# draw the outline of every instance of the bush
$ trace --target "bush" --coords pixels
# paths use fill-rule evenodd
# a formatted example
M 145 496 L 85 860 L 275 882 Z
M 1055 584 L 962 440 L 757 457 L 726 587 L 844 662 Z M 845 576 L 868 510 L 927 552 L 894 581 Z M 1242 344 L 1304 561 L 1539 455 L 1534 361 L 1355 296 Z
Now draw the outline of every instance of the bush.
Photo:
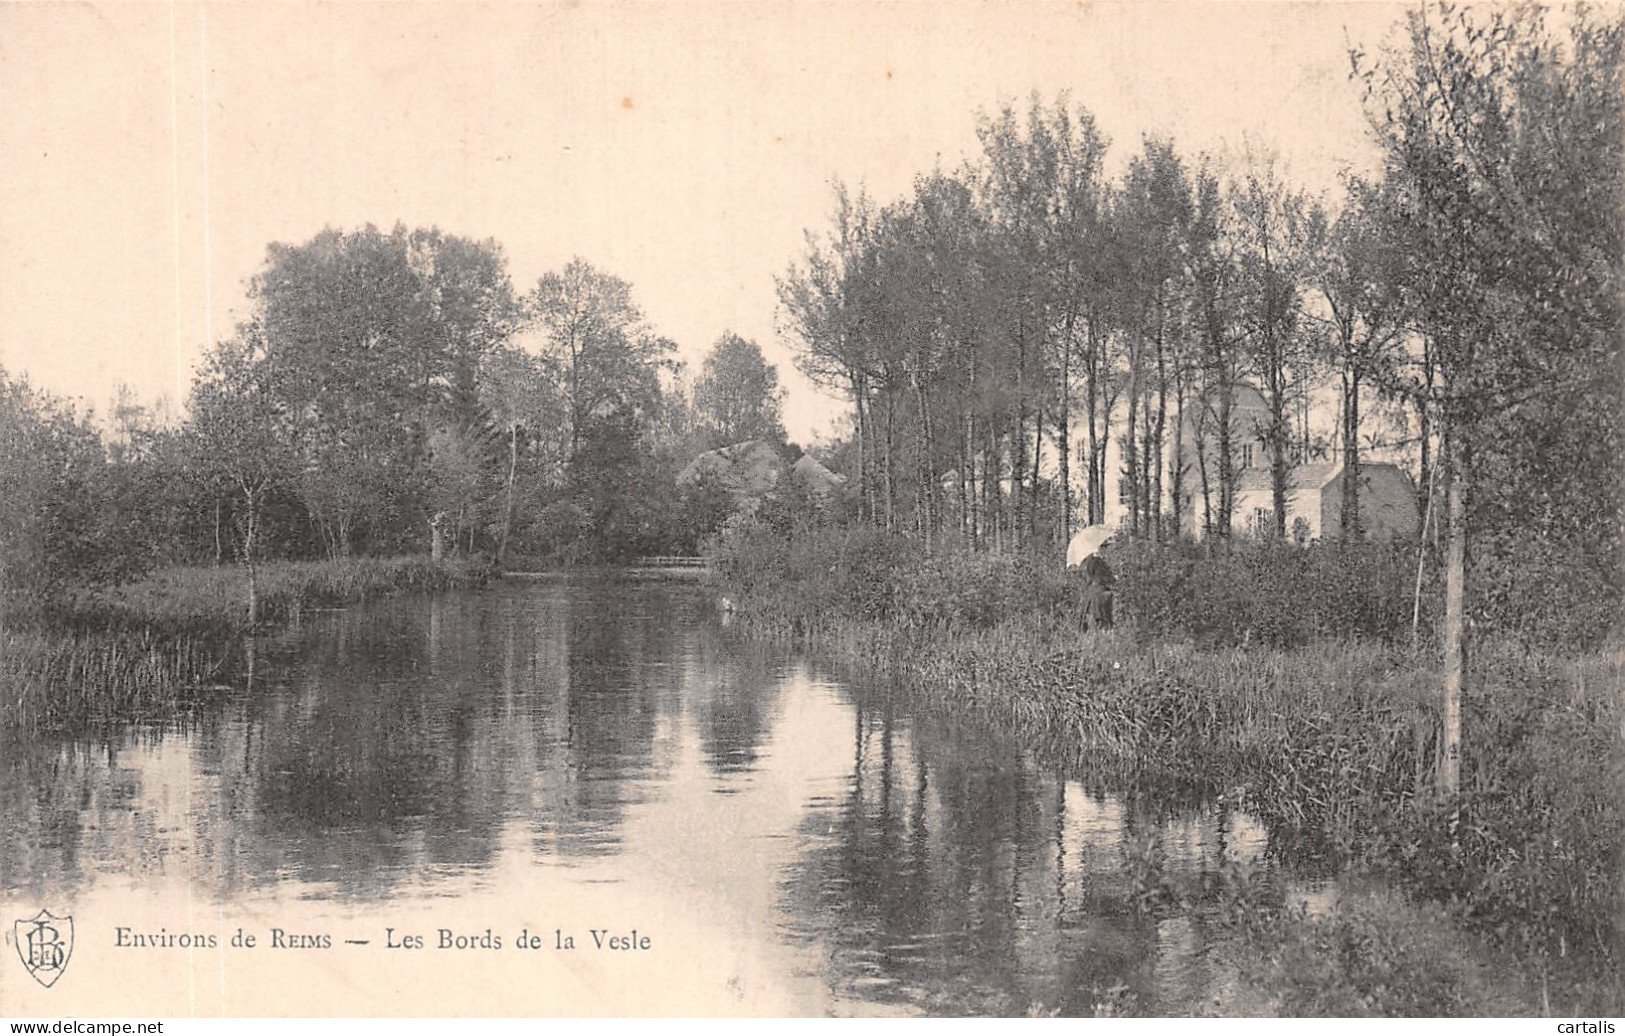
M 706 548 L 717 579 L 743 610 L 783 622 L 803 632 L 850 619 L 880 620 L 908 627 L 982 629 L 1007 621 L 1035 618 L 1045 624 L 1078 623 L 1080 614 L 1076 580 L 1052 562 L 1032 555 L 999 555 L 956 550 L 927 553 L 917 539 L 861 525 L 815 527 L 795 534 L 756 518 L 735 516 Z
M 1257 643 L 1278 647 L 1302 646 L 1318 639 L 1356 637 L 1385 642 L 1409 638 L 1415 599 L 1416 558 L 1415 545 L 1323 542 L 1306 547 L 1269 540 L 1237 540 L 1226 553 L 1207 543 L 1127 541 L 1113 547 L 1109 557 L 1117 572 L 1118 613 L 1144 636 L 1188 638 L 1209 646 Z M 1422 632 L 1429 636 L 1442 605 L 1437 566 L 1430 566 L 1421 601 Z
M 1570 646 L 1590 650 L 1619 637 L 1625 613 L 1621 584 L 1625 571 L 1616 552 L 1600 565 L 1597 552 L 1519 531 L 1484 537 L 1474 542 L 1469 575 L 1470 615 L 1477 628 L 1500 635 L 1516 637 L 1530 644 Z

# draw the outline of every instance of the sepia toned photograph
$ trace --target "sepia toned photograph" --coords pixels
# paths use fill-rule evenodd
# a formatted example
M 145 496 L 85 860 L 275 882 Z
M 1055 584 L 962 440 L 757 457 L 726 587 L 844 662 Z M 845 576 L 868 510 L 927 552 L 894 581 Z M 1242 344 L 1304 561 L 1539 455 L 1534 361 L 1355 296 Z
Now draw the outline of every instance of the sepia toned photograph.
M 764 1017 L 1545 1018 L 1565 1032 L 1609 1034 L 1625 1011 L 1625 279 L 1625 7 L 1368 2 L 455 2 L 43 2 L 0 5 L 0 718 L 0 1016 L 18 1019 Z

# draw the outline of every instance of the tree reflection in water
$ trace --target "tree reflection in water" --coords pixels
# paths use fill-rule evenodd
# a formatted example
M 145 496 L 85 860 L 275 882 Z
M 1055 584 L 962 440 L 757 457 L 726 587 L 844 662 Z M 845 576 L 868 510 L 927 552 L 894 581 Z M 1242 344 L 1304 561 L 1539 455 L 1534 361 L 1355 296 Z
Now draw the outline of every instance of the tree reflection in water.
M 1055 774 L 1007 737 L 923 711 L 910 711 L 901 691 L 853 683 L 852 768 L 844 796 L 811 802 L 801 828 L 803 852 L 783 883 L 789 932 L 824 951 L 827 971 L 843 995 L 914 1005 L 935 1014 L 1189 1014 L 1217 1008 L 1233 995 L 1231 974 L 1205 920 L 1224 859 L 1260 859 L 1265 847 L 1263 832 L 1245 818 L 1225 811 L 1171 806 L 1148 797 L 1111 796 Z
M 389 600 L 343 612 L 317 614 L 254 645 L 251 679 L 165 722 L 5 744 L 0 860 L 8 895 L 64 903 L 89 886 L 178 887 L 216 899 L 292 895 L 359 903 L 470 895 L 488 881 L 530 881 L 539 868 L 558 881 L 622 882 L 642 896 L 708 897 L 704 909 L 814 970 L 833 1000 L 941 1013 L 1193 1013 L 1229 996 L 1230 973 L 1207 918 L 1221 860 L 1264 856 L 1264 835 L 1243 816 L 1161 795 L 1081 785 L 973 717 L 945 717 L 876 682 L 815 680 L 807 660 L 723 630 L 703 592 L 693 587 L 562 581 L 501 586 L 487 592 Z

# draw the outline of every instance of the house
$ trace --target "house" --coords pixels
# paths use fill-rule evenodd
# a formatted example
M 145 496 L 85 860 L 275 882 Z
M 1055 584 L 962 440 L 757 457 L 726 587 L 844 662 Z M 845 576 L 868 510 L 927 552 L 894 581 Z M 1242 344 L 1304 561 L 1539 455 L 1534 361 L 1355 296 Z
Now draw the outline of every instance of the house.
M 679 486 L 695 485 L 706 479 L 713 480 L 732 495 L 737 506 L 752 511 L 761 500 L 783 486 L 803 490 L 819 500 L 827 499 L 845 485 L 845 479 L 830 470 L 808 454 L 802 454 L 793 464 L 774 446 L 761 440 L 749 440 L 699 454 L 675 479 Z
M 1263 395 L 1250 384 L 1235 385 L 1230 418 L 1231 466 L 1235 481 L 1231 528 L 1236 535 L 1250 535 L 1271 527 L 1274 503 L 1271 482 L 1271 460 L 1266 434 L 1271 416 Z M 1217 504 L 1219 479 L 1219 440 L 1214 412 L 1197 401 L 1188 401 L 1177 432 L 1180 492 L 1177 525 L 1183 535 L 1198 539 L 1204 534 L 1206 508 Z M 1337 537 L 1341 532 L 1342 464 L 1334 460 L 1297 464 L 1289 471 L 1287 534 L 1303 541 Z M 1414 536 L 1419 528 L 1415 487 L 1409 475 L 1397 465 L 1375 457 L 1361 463 L 1361 523 L 1368 538 L 1380 540 Z M 1107 496 L 1104 525 L 1117 526 L 1129 520 L 1132 497 L 1126 474 L 1119 427 L 1115 427 L 1106 453 L 1106 469 L 1118 491 Z M 1163 515 L 1174 514 L 1174 494 L 1165 470 L 1161 508 Z M 1169 430 L 1167 449 L 1174 450 L 1175 431 Z
M 700 454 L 678 474 L 676 481 L 679 486 L 695 485 L 706 479 L 713 480 L 735 497 L 736 502 L 759 499 L 773 490 L 783 475 L 786 467 L 776 448 L 761 440 L 748 440 Z
M 1359 466 L 1360 480 L 1359 501 L 1360 523 L 1366 538 L 1382 542 L 1413 538 L 1420 534 L 1421 517 L 1418 512 L 1418 488 L 1409 473 L 1394 463 L 1362 461 Z M 1343 465 L 1337 464 L 1336 470 L 1321 491 L 1321 538 L 1331 539 L 1339 537 L 1341 522 Z
M 1341 536 L 1344 464 L 1340 463 L 1314 463 L 1295 466 L 1288 475 L 1286 534 L 1300 543 Z M 1419 525 L 1415 486 L 1408 474 L 1392 463 L 1372 462 L 1360 464 L 1360 518 L 1366 538 L 1380 542 L 1416 536 Z M 1249 535 L 1271 535 L 1274 527 L 1274 498 L 1269 469 L 1244 470 L 1238 480 L 1235 500 L 1234 529 Z
M 826 499 L 841 490 L 846 484 L 845 477 L 833 472 L 809 454 L 803 454 L 791 468 L 791 477 L 798 484 L 804 487 L 817 498 Z
M 1176 440 L 1179 444 L 1180 504 L 1178 527 L 1182 534 L 1197 539 L 1203 534 L 1204 485 L 1208 499 L 1217 500 L 1219 477 L 1219 439 L 1216 415 L 1198 400 L 1187 401 L 1181 421 L 1170 411 L 1167 447 L 1172 452 Z M 1259 390 L 1243 382 L 1234 387 L 1230 416 L 1231 467 L 1239 484 L 1252 471 L 1262 471 L 1267 479 L 1270 463 L 1265 437 L 1270 418 L 1269 407 Z M 1105 471 L 1116 492 L 1106 494 L 1104 524 L 1115 527 L 1129 521 L 1132 497 L 1121 438 L 1122 413 L 1117 414 L 1106 450 Z M 1164 471 L 1162 514 L 1173 514 L 1174 492 Z M 1241 524 L 1239 505 L 1236 526 Z

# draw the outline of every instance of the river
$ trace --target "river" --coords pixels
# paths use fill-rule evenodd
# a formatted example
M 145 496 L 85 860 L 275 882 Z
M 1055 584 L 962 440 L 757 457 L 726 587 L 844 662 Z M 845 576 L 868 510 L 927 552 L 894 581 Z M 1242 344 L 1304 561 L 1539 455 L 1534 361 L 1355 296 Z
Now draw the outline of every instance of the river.
M 43 908 L 74 919 L 74 958 L 53 990 L 28 982 L 9 948 L 0 991 L 21 1013 L 214 1014 L 1185 1014 L 1251 1010 L 1224 937 L 1201 904 L 1226 863 L 1272 871 L 1266 831 L 1239 811 L 1180 808 L 1081 784 L 1008 736 L 922 706 L 879 680 L 843 679 L 808 653 L 751 641 L 728 629 L 708 592 L 691 583 L 510 580 L 485 591 L 401 598 L 320 614 L 257 642 L 246 678 L 166 720 L 12 746 L 4 762 L 3 870 L 7 928 Z

